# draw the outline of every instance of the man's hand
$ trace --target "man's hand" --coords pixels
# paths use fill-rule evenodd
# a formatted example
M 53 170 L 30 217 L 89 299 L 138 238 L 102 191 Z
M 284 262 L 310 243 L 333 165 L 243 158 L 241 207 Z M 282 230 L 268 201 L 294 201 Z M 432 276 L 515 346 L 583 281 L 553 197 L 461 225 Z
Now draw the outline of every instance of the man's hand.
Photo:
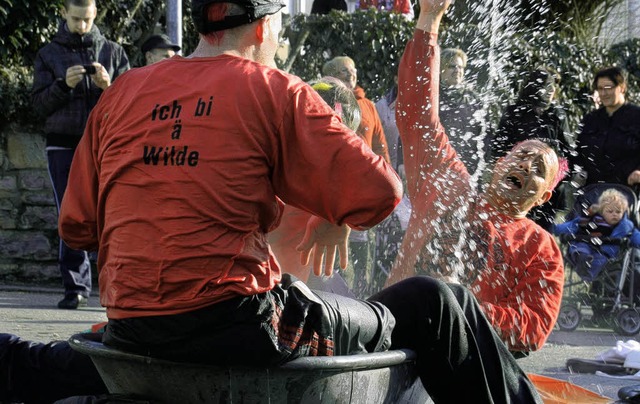
M 86 72 L 83 65 L 76 65 L 68 68 L 66 72 L 65 82 L 68 87 L 72 89 L 76 87 L 78 83 L 82 80 Z
M 301 264 L 306 265 L 309 263 L 310 254 L 313 250 L 313 271 L 316 276 L 322 276 L 322 262 L 324 256 L 324 275 L 328 276 L 332 275 L 337 246 L 340 257 L 340 268 L 345 269 L 348 263 L 348 237 L 351 229 L 347 226 L 339 226 L 332 224 L 325 220 L 314 216 L 308 221 L 305 234 L 303 239 L 296 249 L 301 252 Z
M 96 73 L 90 76 L 92 81 L 100 88 L 104 91 L 110 85 L 111 81 L 108 71 L 99 63 L 96 62 L 92 64 L 96 69 Z
M 451 3 L 451 0 L 419 0 L 420 8 L 420 12 L 416 27 L 418 29 L 433 33 L 437 33 L 439 28 L 441 18 Z

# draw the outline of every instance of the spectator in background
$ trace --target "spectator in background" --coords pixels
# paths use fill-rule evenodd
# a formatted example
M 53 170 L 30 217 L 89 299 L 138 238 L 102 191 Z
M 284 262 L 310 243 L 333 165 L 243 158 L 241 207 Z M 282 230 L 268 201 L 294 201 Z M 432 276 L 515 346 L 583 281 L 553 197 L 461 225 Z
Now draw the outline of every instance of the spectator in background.
M 145 58 L 145 64 L 149 65 L 165 59 L 173 57 L 181 48 L 179 45 L 172 43 L 170 39 L 164 34 L 157 34 L 149 37 L 141 46 L 141 50 Z
M 354 61 L 348 56 L 338 56 L 323 64 L 322 71 L 323 76 L 331 76 L 340 80 L 350 89 L 354 92 L 361 111 L 361 122 L 356 132 L 376 154 L 382 156 L 389 164 L 391 161 L 385 136 L 380 118 L 373 102 L 367 98 L 364 89 L 357 85 L 357 71 Z M 354 272 L 353 277 L 352 288 L 356 296 L 363 297 L 368 294 L 368 270 L 371 266 L 372 254 L 368 230 L 362 231 L 353 230 L 349 236 L 350 258 Z
M 567 259 L 573 266 L 582 279 L 590 282 L 595 280 L 608 261 L 618 256 L 620 249 L 620 244 L 607 242 L 606 238 L 621 240 L 627 237 L 630 247 L 640 248 L 640 232 L 628 217 L 629 205 L 627 197 L 617 189 L 611 188 L 602 192 L 596 205 L 591 205 L 585 215 L 580 215 L 571 220 L 554 227 L 554 233 L 558 235 L 566 234 L 600 239 L 601 243 L 595 244 L 586 239 L 570 240 L 568 244 Z
M 632 185 L 640 183 L 640 107 L 628 102 L 626 98 L 627 84 L 626 73 L 621 67 L 608 67 L 596 72 L 592 85 L 597 94 L 600 104 L 599 108 L 585 115 L 581 123 L 579 133 L 576 140 L 576 154 L 571 160 L 574 164 L 575 177 L 578 185 L 584 185 L 602 182 Z
M 381 156 L 389 163 L 391 162 L 383 128 L 374 103 L 366 97 L 364 89 L 357 85 L 357 70 L 354 62 L 350 57 L 344 56 L 340 56 L 332 59 L 325 63 L 322 68 L 322 74 L 325 76 L 331 76 L 336 78 L 343 82 L 347 87 L 353 91 L 361 111 L 361 122 L 358 128 L 357 132 L 377 155 Z
M 89 114 L 106 88 L 121 74 L 129 69 L 129 61 L 122 47 L 104 37 L 94 23 L 97 13 L 96 0 L 65 0 L 61 13 L 63 19 L 52 41 L 38 52 L 35 63 L 32 99 L 34 108 L 45 116 L 46 149 L 49 172 L 58 209 L 65 193 L 70 168 L 76 147 L 82 137 Z M 81 305 L 85 305 L 92 288 L 90 260 L 86 251 L 71 249 L 61 240 L 59 254 L 59 265 L 64 287 L 64 298 L 57 304 L 60 309 L 75 309 Z
M 446 48 L 441 50 L 440 85 L 440 121 L 448 134 L 450 142 L 471 175 L 484 167 L 479 164 L 485 160 L 484 156 L 486 151 L 483 130 L 485 115 L 479 96 L 475 93 L 465 81 L 464 75 L 468 59 L 466 53 L 456 48 Z M 476 178 L 480 178 L 479 171 Z
M 568 172 L 567 160 L 573 149 L 572 143 L 569 137 L 569 128 L 564 110 L 554 103 L 556 93 L 560 78 L 556 72 L 547 67 L 542 67 L 528 73 L 515 103 L 506 107 L 496 132 L 495 139 L 490 142 L 492 159 L 496 159 L 502 157 L 518 143 L 530 139 L 539 139 L 552 147 L 559 157 L 563 171 Z M 549 202 L 530 210 L 528 216 L 547 231 L 551 232 L 555 221 L 556 213 L 567 208 L 567 201 L 565 184 L 561 184 L 554 192 Z
M 370 8 L 375 8 L 381 11 L 387 11 L 396 13 L 401 14 L 409 20 L 414 20 L 414 13 L 413 6 L 410 0 L 360 0 L 358 4 L 358 8 L 364 10 Z

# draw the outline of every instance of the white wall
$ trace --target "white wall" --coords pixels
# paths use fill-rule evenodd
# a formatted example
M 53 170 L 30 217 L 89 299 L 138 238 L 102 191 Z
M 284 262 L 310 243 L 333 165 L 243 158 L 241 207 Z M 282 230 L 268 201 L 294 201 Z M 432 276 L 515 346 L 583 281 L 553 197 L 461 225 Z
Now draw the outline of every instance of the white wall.
M 313 0 L 288 0 L 288 5 L 287 9 L 289 14 L 294 15 L 301 13 L 309 14 L 312 6 Z
M 640 38 L 640 0 L 625 0 L 620 6 L 613 10 L 603 25 L 601 35 L 599 42 L 604 45 L 610 45 L 630 39 L 635 38 Z

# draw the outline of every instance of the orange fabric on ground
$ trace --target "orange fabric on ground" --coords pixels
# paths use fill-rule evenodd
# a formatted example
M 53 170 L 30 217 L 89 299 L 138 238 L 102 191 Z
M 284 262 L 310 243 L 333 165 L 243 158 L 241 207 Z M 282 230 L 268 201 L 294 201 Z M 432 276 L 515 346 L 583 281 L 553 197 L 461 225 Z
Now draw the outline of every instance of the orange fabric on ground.
M 563 380 L 548 377 L 535 374 L 527 374 L 529 378 L 542 398 L 545 404 L 607 404 L 615 402 L 611 398 L 605 397 L 584 388 Z

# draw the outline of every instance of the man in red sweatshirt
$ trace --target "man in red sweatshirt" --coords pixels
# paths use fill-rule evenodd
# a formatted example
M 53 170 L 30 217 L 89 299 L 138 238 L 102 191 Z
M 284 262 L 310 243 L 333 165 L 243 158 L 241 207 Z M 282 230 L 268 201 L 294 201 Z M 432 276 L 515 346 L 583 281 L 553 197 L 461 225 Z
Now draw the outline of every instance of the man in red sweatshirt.
M 495 164 L 491 181 L 484 192 L 479 196 L 467 170 L 449 141 L 439 118 L 438 104 L 439 86 L 439 50 L 435 38 L 425 36 L 413 42 L 422 46 L 408 46 L 400 72 L 396 119 L 403 146 L 408 195 L 412 206 L 412 213 L 402 245 L 387 285 L 415 275 L 429 275 L 468 286 L 481 304 L 482 310 L 509 349 L 518 356 L 541 348 L 554 327 L 560 309 L 564 279 L 563 259 L 553 236 L 525 216 L 529 210 L 548 201 L 560 177 L 557 155 L 549 146 L 539 141 L 526 141 L 517 145 Z
M 436 402 L 540 402 L 530 382 L 493 331 L 470 294 L 460 287 L 457 298 L 445 283 L 424 276 L 405 280 L 365 301 L 311 291 L 302 283 L 282 274 L 265 238 L 268 231 L 278 225 L 284 203 L 313 213 L 300 249 L 304 262 L 313 254 L 314 270 L 319 275 L 324 260 L 325 274 L 331 274 L 336 246 L 340 251 L 343 268 L 348 228 L 365 229 L 376 224 L 392 211 L 402 195 L 400 179 L 382 157 L 375 155 L 308 84 L 275 68 L 273 58 L 277 49 L 283 3 L 272 0 L 238 0 L 222 3 L 215 0 L 192 0 L 193 19 L 202 39 L 192 56 L 174 58 L 123 74 L 103 95 L 92 114 L 71 167 L 70 185 L 62 205 L 60 227 L 63 240 L 77 248 L 99 249 L 100 297 L 109 317 L 103 343 L 122 350 L 170 360 L 229 365 L 273 366 L 301 356 L 354 354 L 400 347 L 417 350 L 417 370 L 427 391 Z M 408 47 L 406 65 L 421 60 L 428 38 L 434 37 L 448 1 L 423 0 L 415 37 Z

